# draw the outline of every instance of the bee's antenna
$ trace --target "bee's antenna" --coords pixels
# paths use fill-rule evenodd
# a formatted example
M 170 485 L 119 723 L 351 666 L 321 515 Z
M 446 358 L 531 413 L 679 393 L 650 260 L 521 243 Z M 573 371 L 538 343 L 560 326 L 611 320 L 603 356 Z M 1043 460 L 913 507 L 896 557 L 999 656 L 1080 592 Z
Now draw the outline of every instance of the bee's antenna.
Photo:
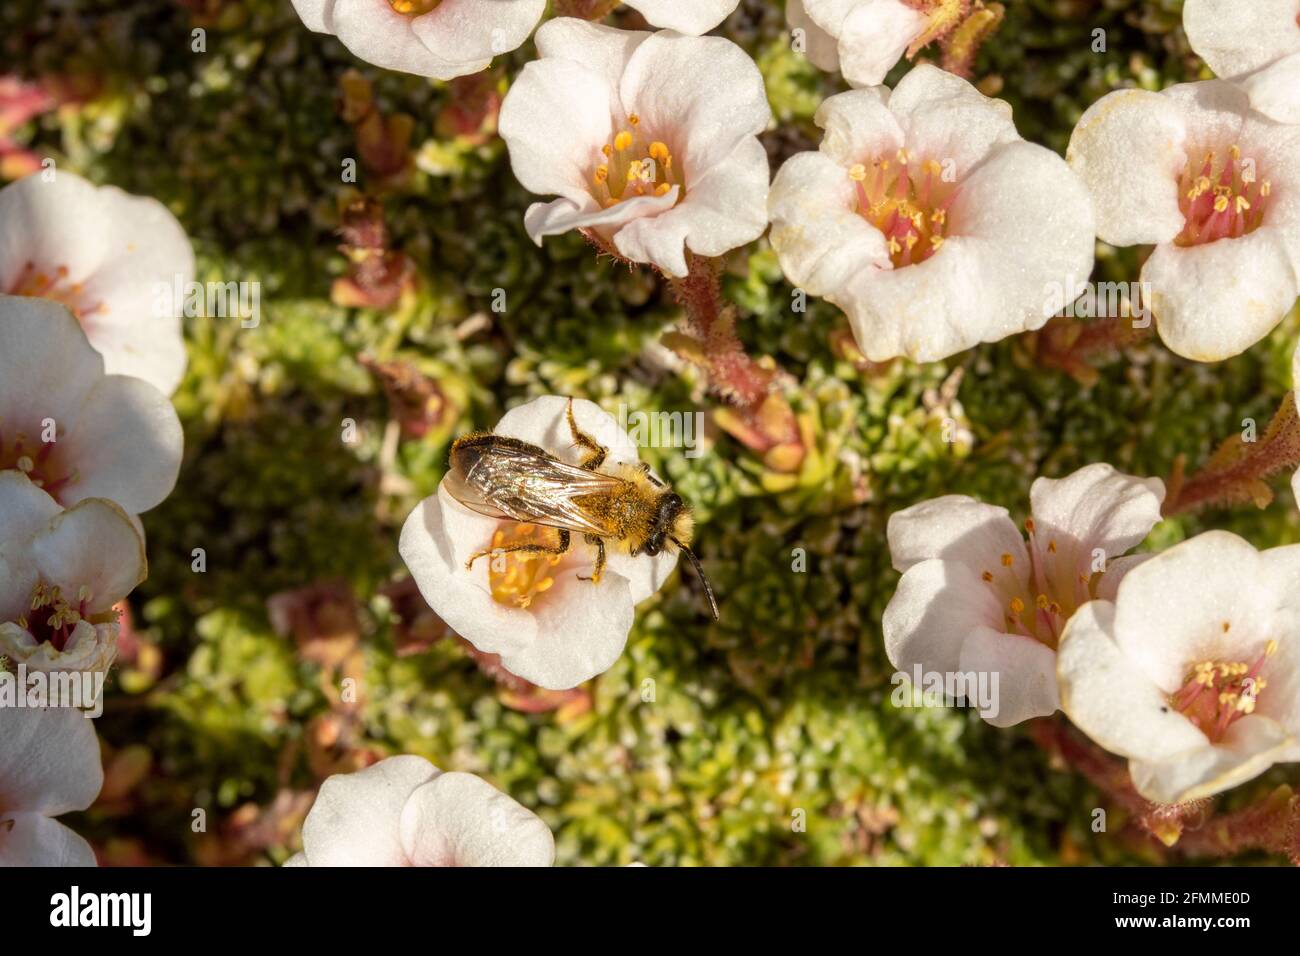
M 701 564 L 694 552 L 687 546 L 674 537 L 669 536 L 670 540 L 686 555 L 702 583 L 712 616 L 715 621 L 719 620 L 719 609 L 713 589 L 705 574 Z

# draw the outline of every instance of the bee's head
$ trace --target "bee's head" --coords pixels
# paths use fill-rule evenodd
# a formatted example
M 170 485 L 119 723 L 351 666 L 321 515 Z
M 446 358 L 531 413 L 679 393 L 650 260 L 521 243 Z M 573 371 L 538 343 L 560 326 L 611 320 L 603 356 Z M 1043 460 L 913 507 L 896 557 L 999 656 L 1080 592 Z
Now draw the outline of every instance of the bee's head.
M 690 514 L 680 496 L 672 492 L 667 492 L 659 498 L 653 523 L 642 550 L 646 555 L 657 556 L 663 550 L 666 540 L 674 537 L 681 541 L 689 541 L 689 528 L 692 524 Z M 687 526 L 688 537 L 683 539 L 677 532 L 684 522 Z

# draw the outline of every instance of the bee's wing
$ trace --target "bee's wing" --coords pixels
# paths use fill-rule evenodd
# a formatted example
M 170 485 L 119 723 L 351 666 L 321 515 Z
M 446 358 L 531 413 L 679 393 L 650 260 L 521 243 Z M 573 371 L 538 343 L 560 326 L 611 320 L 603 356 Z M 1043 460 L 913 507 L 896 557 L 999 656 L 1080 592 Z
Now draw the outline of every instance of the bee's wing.
M 492 443 L 464 449 L 447 473 L 445 485 L 449 493 L 459 502 L 475 512 L 500 519 L 535 523 L 581 533 L 609 537 L 614 531 L 595 516 L 583 509 L 577 500 L 584 496 L 604 494 L 620 488 L 626 483 L 622 479 L 571 466 L 537 448 L 520 444 Z

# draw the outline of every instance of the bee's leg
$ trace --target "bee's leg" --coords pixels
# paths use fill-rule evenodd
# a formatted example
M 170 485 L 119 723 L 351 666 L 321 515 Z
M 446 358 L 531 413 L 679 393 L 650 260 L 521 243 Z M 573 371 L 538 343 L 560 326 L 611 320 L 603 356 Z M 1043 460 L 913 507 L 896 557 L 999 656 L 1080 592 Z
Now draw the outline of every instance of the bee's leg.
M 473 555 L 466 564 L 466 569 L 471 569 L 476 561 L 480 558 L 499 554 L 524 553 L 538 555 L 548 555 L 561 556 L 569 550 L 571 543 L 570 531 L 557 529 L 558 543 L 554 546 L 535 544 L 522 544 L 484 550 Z
M 597 552 L 593 573 L 590 577 L 578 575 L 579 580 L 588 580 L 598 584 L 602 577 L 606 564 L 606 549 L 603 539 L 596 535 L 588 534 L 584 536 L 584 540 L 595 547 Z
M 582 469 L 595 471 L 603 464 L 608 453 L 608 449 L 601 445 L 593 438 L 580 430 L 574 415 L 572 398 L 568 403 L 566 415 L 568 423 L 575 445 L 587 451 L 588 455 L 581 463 Z
M 662 488 L 665 487 L 664 483 L 656 478 L 651 472 L 650 464 L 642 461 L 639 466 L 640 470 L 650 483 L 656 487 Z

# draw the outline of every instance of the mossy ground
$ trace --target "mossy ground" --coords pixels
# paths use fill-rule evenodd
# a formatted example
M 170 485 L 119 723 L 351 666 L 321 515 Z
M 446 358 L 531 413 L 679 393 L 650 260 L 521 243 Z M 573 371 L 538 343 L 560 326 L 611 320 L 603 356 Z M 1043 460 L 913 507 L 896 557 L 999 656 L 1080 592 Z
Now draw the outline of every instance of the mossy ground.
M 1030 481 L 1101 460 L 1135 473 L 1165 476 L 1180 452 L 1195 462 L 1252 416 L 1263 426 L 1288 387 L 1294 321 L 1237 360 L 1191 366 L 1149 341 L 1106 366 L 1092 388 L 1035 365 L 1020 341 L 981 347 L 944 363 L 861 372 L 831 348 L 844 319 L 825 303 L 798 314 L 765 242 L 732 257 L 727 283 L 747 350 L 772 357 L 795 378 L 796 409 L 814 413 L 830 475 L 778 495 L 764 491 L 754 456 L 724 435 L 698 460 L 651 449 L 647 455 L 700 510 L 699 546 L 725 607 L 722 623 L 708 624 L 695 591 L 679 579 L 641 608 L 623 659 L 590 687 L 592 707 L 524 714 L 452 639 L 411 657 L 397 654 L 394 608 L 379 588 L 406 575 L 395 547 L 401 520 L 438 482 L 451 436 L 493 423 L 509 405 L 554 392 L 647 411 L 710 408 L 698 377 L 645 360 L 679 312 L 656 277 L 598 260 L 576 236 L 531 245 L 520 222 L 531 197 L 515 182 L 499 139 L 468 147 L 437 136 L 433 120 L 449 98 L 447 86 L 374 69 L 302 26 L 287 0 L 85 0 L 56 4 L 9 0 L 0 10 L 0 56 L 28 77 L 73 73 L 99 78 L 91 100 L 27 127 L 21 136 L 65 167 L 168 203 L 195 240 L 202 278 L 262 282 L 262 325 L 250 331 L 227 319 L 190 320 L 191 371 L 176 400 L 187 432 L 185 466 L 173 498 L 145 517 L 153 574 L 133 599 L 135 623 L 157 662 L 122 664 L 100 730 L 109 747 L 111 793 L 76 824 L 114 860 L 278 862 L 290 853 L 321 749 L 423 754 L 442 767 L 483 773 L 554 827 L 561 864 L 1019 864 L 1156 859 L 1090 827 L 1100 798 L 1077 777 L 1052 766 L 1021 730 L 994 731 L 968 711 L 895 709 L 878 623 L 896 582 L 883 537 L 890 512 L 938 493 L 971 493 L 1023 515 Z M 1021 135 L 1062 151 L 1081 111 L 1111 88 L 1151 87 L 1203 75 L 1179 28 L 1180 0 L 1007 0 L 1008 19 L 979 56 L 977 78 L 1013 105 Z M 416 263 L 419 296 L 393 312 L 338 308 L 328 292 L 346 265 L 336 246 L 342 159 L 357 155 L 352 129 L 338 115 L 338 77 L 352 67 L 373 81 L 381 110 L 411 115 L 421 170 L 384 204 L 394 244 Z M 760 62 L 781 129 L 768 137 L 777 157 L 817 142 L 811 116 L 821 97 L 842 87 L 791 52 L 779 1 L 748 0 L 725 29 Z M 329 672 L 271 629 L 265 602 L 274 593 L 326 580 L 345 580 L 360 602 L 360 651 Z M 357 355 L 414 362 L 452 397 L 455 415 L 425 438 L 384 451 L 389 404 Z M 1230 527 L 1263 546 L 1296 540 L 1296 509 L 1286 491 L 1270 509 L 1211 513 L 1162 525 L 1152 539 L 1161 546 L 1208 526 Z M 1101 249 L 1098 272 L 1109 280 L 1136 280 L 1136 251 Z M 344 672 L 358 680 L 359 705 L 340 709 L 336 684 Z M 503 83 L 532 55 L 531 43 L 497 64 Z M 944 441 L 945 418 L 971 432 L 972 444 Z M 467 337 L 456 329 L 476 314 L 489 319 Z M 194 27 L 206 29 L 206 53 L 191 50 Z M 507 312 L 491 311 L 495 289 L 506 290 Z M 961 369 L 955 401 L 939 387 Z M 792 571 L 795 548 L 807 552 L 807 571 Z M 206 572 L 193 571 L 193 549 L 206 551 Z M 357 423 L 358 441 L 343 441 L 345 419 Z M 1106 52 L 1094 51 L 1094 29 L 1105 29 Z

